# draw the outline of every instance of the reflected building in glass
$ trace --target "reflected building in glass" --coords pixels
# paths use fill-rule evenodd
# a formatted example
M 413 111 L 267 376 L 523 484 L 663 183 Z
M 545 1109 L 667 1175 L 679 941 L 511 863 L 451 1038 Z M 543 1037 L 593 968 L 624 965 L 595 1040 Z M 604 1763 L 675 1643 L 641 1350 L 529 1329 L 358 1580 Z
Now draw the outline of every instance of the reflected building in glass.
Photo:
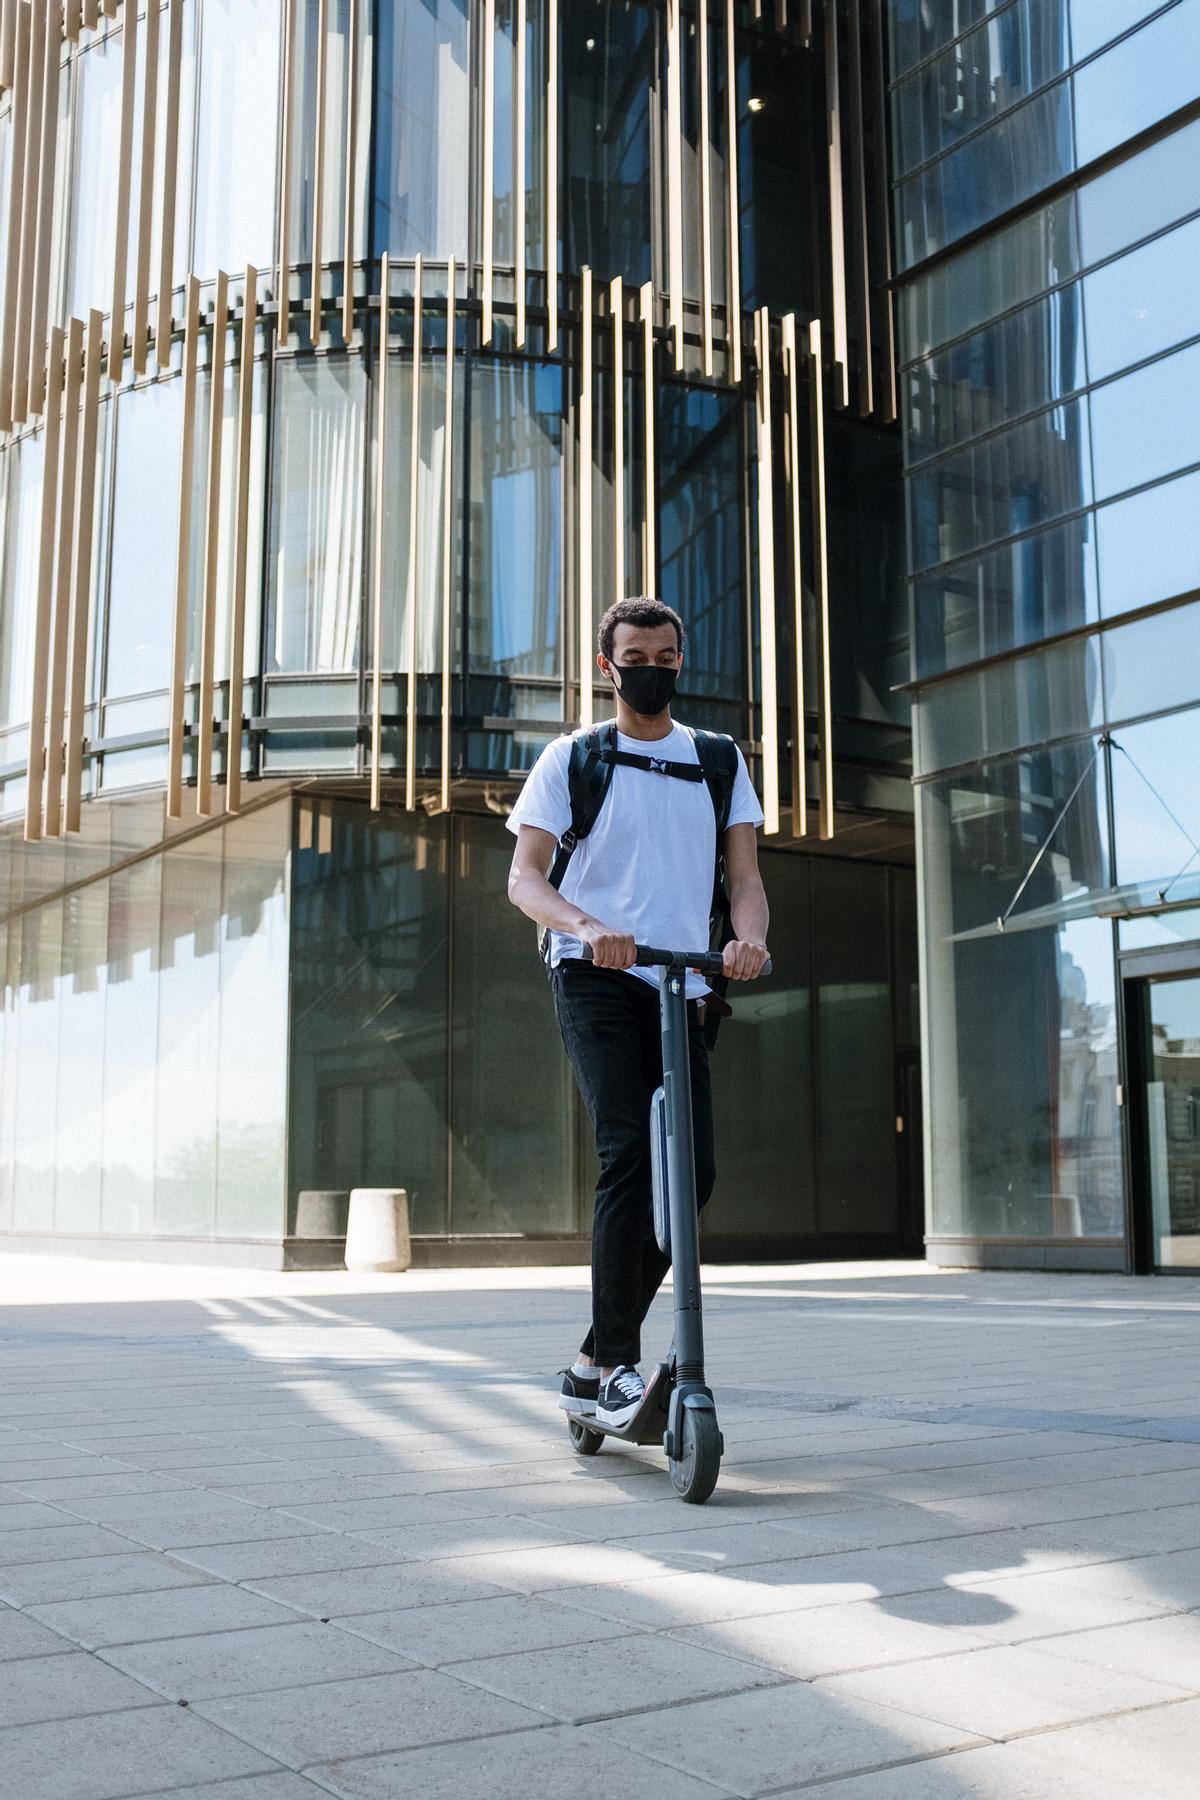
M 407 1188 L 420 1260 L 577 1259 L 585 1247 L 596 1170 L 529 924 L 507 902 L 508 810 L 542 747 L 610 709 L 594 668 L 596 622 L 613 598 L 651 591 L 678 607 L 688 628 L 678 716 L 737 736 L 762 796 L 778 978 L 741 1001 L 718 1050 L 723 1176 L 705 1225 L 713 1255 L 910 1253 L 921 1245 L 916 915 L 901 456 L 890 288 L 884 9 L 754 0 L 164 0 L 0 0 L 0 1230 L 16 1245 L 336 1264 L 349 1191 L 360 1184 Z
M 891 87 L 900 387 L 905 442 L 919 858 L 930 1256 L 943 1263 L 1146 1270 L 1200 1267 L 1192 1081 L 1200 1038 L 1200 529 L 1200 319 L 1195 284 L 1200 229 L 1200 4 L 924 3 L 892 8 Z

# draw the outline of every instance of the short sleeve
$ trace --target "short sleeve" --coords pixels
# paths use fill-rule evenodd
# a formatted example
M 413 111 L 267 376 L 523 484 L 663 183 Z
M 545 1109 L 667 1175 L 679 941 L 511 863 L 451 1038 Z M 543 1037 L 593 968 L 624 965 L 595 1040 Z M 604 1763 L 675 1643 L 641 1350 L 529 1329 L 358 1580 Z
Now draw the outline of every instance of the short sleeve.
M 506 821 L 507 828 L 516 835 L 522 824 L 548 831 L 558 838 L 569 827 L 571 815 L 568 778 L 571 738 L 563 735 L 547 745 L 528 774 L 512 811 Z
M 764 822 L 764 814 L 752 784 L 741 749 L 737 748 L 737 772 L 734 783 L 727 826 L 748 823 L 758 826 Z

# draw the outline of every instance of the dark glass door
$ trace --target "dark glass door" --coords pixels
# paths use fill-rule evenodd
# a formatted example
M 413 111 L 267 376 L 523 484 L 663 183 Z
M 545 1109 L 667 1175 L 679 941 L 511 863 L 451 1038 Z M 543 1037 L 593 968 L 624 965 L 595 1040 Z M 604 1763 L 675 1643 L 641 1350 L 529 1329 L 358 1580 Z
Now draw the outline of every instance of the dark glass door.
M 1136 1039 L 1133 1065 L 1140 1145 L 1138 1187 L 1148 1264 L 1157 1270 L 1200 1269 L 1200 970 L 1139 982 L 1132 1013 Z

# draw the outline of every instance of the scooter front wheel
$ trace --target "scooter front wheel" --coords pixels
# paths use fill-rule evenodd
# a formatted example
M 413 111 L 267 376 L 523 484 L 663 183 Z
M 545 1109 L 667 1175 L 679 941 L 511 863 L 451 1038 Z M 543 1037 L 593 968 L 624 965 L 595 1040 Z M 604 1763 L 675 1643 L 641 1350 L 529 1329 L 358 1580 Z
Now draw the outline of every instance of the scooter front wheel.
M 704 1504 L 714 1491 L 719 1474 L 722 1443 L 715 1412 L 709 1407 L 685 1407 L 681 1409 L 682 1455 L 678 1461 L 671 1461 L 669 1465 L 671 1482 L 676 1493 L 687 1503 Z
M 605 1435 L 591 1429 L 576 1418 L 572 1417 L 568 1419 L 568 1429 L 572 1446 L 579 1455 L 594 1456 L 602 1447 Z

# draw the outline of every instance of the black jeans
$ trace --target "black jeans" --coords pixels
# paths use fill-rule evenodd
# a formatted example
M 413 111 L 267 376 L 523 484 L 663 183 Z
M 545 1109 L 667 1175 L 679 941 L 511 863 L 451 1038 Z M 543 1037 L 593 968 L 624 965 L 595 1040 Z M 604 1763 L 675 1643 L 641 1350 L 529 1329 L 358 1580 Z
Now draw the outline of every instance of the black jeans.
M 635 1365 L 641 1357 L 640 1327 L 670 1265 L 659 1249 L 653 1231 L 649 1112 L 651 1098 L 662 1080 L 659 998 L 655 987 L 623 971 L 599 969 L 577 960 L 564 960 L 551 972 L 555 1013 L 580 1092 L 595 1130 L 599 1167 L 592 1238 L 592 1325 L 581 1350 L 602 1366 Z M 697 1201 L 701 1208 L 712 1194 L 715 1172 L 710 1073 L 696 1002 L 687 1003 Z

